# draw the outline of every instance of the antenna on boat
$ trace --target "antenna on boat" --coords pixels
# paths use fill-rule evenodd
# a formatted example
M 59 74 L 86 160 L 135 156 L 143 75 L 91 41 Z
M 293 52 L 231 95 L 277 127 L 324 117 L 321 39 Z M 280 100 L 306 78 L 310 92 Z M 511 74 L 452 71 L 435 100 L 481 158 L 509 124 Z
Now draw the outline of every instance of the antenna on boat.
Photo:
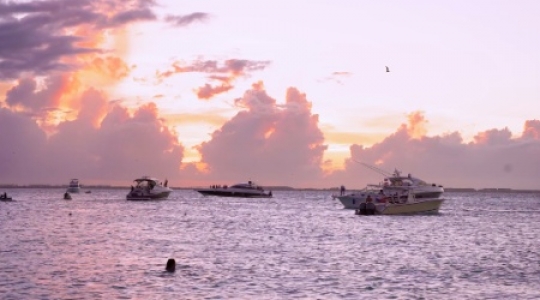
M 373 171 L 374 171 L 386 177 L 389 177 L 393 174 L 391 173 L 381 169 L 374 166 L 372 166 L 363 162 L 358 161 L 354 159 L 352 160 L 354 161 Z

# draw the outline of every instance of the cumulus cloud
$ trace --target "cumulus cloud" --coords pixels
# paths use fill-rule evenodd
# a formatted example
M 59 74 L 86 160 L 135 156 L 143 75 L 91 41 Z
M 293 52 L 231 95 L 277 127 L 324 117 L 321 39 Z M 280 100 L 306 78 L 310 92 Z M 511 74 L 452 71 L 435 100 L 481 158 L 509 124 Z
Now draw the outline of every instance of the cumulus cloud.
M 525 139 L 531 139 L 540 140 L 540 120 L 527 120 L 524 126 L 524 130 L 522 136 Z
M 6 104 L 13 107 L 19 107 L 26 111 L 37 112 L 45 108 L 54 107 L 58 106 L 59 100 L 58 94 L 65 88 L 66 84 L 65 77 L 59 76 L 53 76 L 45 79 L 47 88 L 43 89 L 38 89 L 38 82 L 33 78 L 23 78 L 12 88 L 6 93 Z
M 46 145 L 47 138 L 45 134 L 33 120 L 24 114 L 16 113 L 4 108 L 0 108 L 0 139 L 1 143 L 0 150 L 0 182 L 4 183 L 31 182 L 35 182 L 42 179 L 36 172 L 43 160 L 43 154 L 41 151 Z
M 233 82 L 240 77 L 248 77 L 251 72 L 262 70 L 267 67 L 270 63 L 269 61 L 254 61 L 239 59 L 230 59 L 220 63 L 214 60 L 197 60 L 191 63 L 187 64 L 179 62 L 173 62 L 171 70 L 160 72 L 156 72 L 157 79 L 161 81 L 175 74 L 193 72 L 208 74 L 207 78 L 214 82 L 218 82 L 218 84 L 213 84 L 207 83 L 201 87 L 197 88 L 195 91 L 199 99 L 209 99 L 217 95 L 228 91 L 234 87 Z
M 459 133 L 455 132 L 437 136 L 415 136 L 415 127 L 424 122 L 424 117 L 422 113 L 416 112 L 409 115 L 409 123 L 401 125 L 396 132 L 370 147 L 354 144 L 350 146 L 350 158 L 347 160 L 345 170 L 336 172 L 327 177 L 327 182 L 336 186 L 342 183 L 352 187 L 360 188 L 369 183 L 376 183 L 382 180 L 381 176 L 360 165 L 358 161 L 372 165 L 387 171 L 392 171 L 396 169 L 409 173 L 433 183 L 441 184 L 448 187 L 493 188 L 506 188 L 537 189 L 538 185 L 537 178 L 540 178 L 540 140 L 536 135 L 538 131 L 538 121 L 534 120 L 525 121 L 525 129 L 521 137 L 512 139 L 512 134 L 507 128 L 487 130 L 476 135 L 473 142 L 465 143 Z
M 207 167 L 205 176 L 216 180 L 233 182 L 239 180 L 244 181 L 250 179 L 258 181 L 262 184 L 272 184 L 306 186 L 321 178 L 322 174 L 321 165 L 323 152 L 325 152 L 324 137 L 318 126 L 318 116 L 311 113 L 311 103 L 307 99 L 306 95 L 293 88 L 289 88 L 286 95 L 285 104 L 279 105 L 276 100 L 268 95 L 264 89 L 262 83 L 257 83 L 240 98 L 235 100 L 236 105 L 244 109 L 213 133 L 210 141 L 202 143 L 198 148 L 202 157 L 202 161 Z
M 175 132 L 171 131 L 159 116 L 155 104 L 150 103 L 140 107 L 131 113 L 124 107 L 109 102 L 104 94 L 96 90 L 89 90 L 84 93 L 80 102 L 82 106 L 75 121 L 62 121 L 56 128 L 56 132 L 48 138 L 45 133 L 30 117 L 4 109 L 0 109 L 0 137 L 3 145 L 0 149 L 0 169 L 0 182 L 24 184 L 33 183 L 63 183 L 71 177 L 83 178 L 88 182 L 100 183 L 117 182 L 130 182 L 134 177 L 148 174 L 160 177 L 178 178 L 184 150 Z

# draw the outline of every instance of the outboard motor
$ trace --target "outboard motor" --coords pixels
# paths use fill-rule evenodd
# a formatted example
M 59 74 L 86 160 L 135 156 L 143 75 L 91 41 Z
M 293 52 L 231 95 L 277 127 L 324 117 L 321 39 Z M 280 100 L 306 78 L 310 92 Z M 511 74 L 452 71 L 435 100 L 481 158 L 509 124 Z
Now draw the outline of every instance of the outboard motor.
M 361 203 L 359 207 L 359 214 L 365 215 L 366 213 L 366 206 L 367 206 L 365 202 L 363 203 Z
M 365 204 L 365 214 L 368 215 L 374 215 L 376 211 L 375 203 L 369 202 Z

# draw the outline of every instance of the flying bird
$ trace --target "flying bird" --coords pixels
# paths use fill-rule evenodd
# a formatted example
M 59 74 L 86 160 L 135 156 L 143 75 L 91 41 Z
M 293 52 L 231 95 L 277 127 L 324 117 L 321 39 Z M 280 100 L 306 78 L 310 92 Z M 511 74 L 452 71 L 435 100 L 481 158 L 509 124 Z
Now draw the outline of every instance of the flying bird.
M 386 72 L 390 72 L 389 67 L 387 66 L 385 66 L 386 70 Z

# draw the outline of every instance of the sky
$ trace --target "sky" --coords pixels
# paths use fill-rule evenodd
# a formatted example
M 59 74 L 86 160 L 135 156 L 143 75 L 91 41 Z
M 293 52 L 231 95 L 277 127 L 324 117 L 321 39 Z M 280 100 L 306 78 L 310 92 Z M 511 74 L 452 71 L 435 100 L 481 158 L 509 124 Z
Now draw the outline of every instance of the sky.
M 343 185 L 351 189 L 383 181 L 382 175 L 364 167 L 362 163 L 390 172 L 397 170 L 446 187 L 540 189 L 540 25 L 538 1 L 457 0 L 451 1 L 350 1 L 346 0 L 284 1 L 78 0 L 0 1 L 0 184 L 68 184 L 71 178 L 80 178 L 82 185 L 101 184 L 129 186 L 136 177 L 147 175 L 169 180 L 170 186 L 189 187 L 254 181 L 263 186 L 288 186 L 300 188 L 328 188 Z

